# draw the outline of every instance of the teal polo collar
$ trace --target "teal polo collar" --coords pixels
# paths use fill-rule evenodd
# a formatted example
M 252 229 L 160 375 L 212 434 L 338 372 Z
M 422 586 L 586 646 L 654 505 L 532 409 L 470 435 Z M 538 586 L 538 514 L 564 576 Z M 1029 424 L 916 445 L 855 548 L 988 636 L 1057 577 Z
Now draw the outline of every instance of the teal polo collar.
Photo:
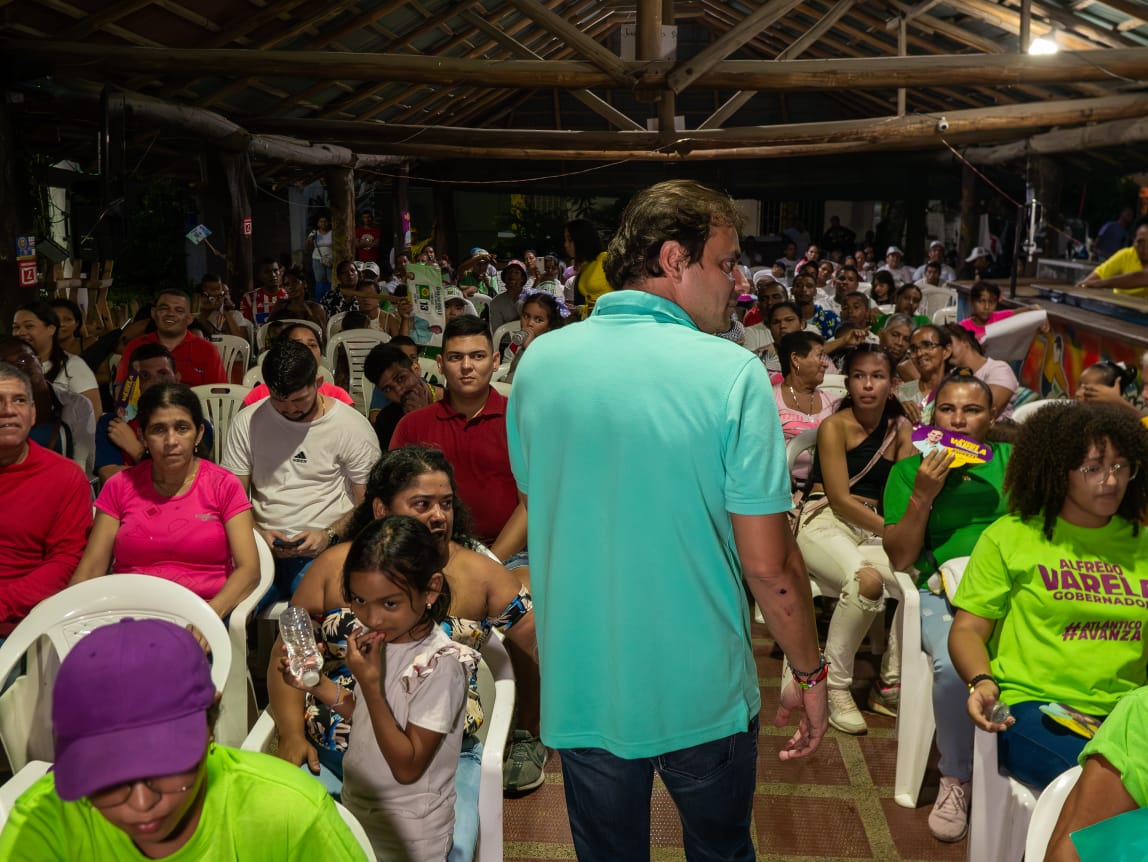
M 595 304 L 591 319 L 601 316 L 634 315 L 653 318 L 659 322 L 680 324 L 698 331 L 697 325 L 681 307 L 672 301 L 644 291 L 629 290 L 613 291 L 602 296 Z

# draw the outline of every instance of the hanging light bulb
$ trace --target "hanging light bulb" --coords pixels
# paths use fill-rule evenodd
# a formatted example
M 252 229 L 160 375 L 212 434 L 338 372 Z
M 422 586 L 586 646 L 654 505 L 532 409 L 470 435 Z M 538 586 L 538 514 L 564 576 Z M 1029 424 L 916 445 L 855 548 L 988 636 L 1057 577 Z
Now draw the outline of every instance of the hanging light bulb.
M 1028 52 L 1031 55 L 1050 55 L 1058 53 L 1058 46 L 1051 32 L 1048 36 L 1038 37 L 1032 40 L 1029 45 Z

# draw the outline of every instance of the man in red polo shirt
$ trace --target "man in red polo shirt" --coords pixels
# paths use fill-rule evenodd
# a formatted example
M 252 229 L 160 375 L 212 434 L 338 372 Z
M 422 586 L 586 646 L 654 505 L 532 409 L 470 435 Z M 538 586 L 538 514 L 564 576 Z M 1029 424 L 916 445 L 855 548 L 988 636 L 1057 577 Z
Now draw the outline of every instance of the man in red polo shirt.
M 446 381 L 445 399 L 404 415 L 389 441 L 391 450 L 410 444 L 428 445 L 441 449 L 453 466 L 459 495 L 472 512 L 476 536 L 491 548 L 498 558 L 505 561 L 525 547 L 526 517 L 509 464 L 505 419 L 507 400 L 489 384 L 494 372 L 499 366 L 500 357 L 493 349 L 491 333 L 484 321 L 473 315 L 462 315 L 450 321 L 445 327 L 442 352 L 437 361 Z
M 164 289 L 157 297 L 152 313 L 157 330 L 135 338 L 126 346 L 117 369 L 115 382 L 117 390 L 126 379 L 131 370 L 132 353 L 139 345 L 158 342 L 168 349 L 174 357 L 180 381 L 190 386 L 228 382 L 219 351 L 211 342 L 187 330 L 193 319 L 190 296 L 185 292 L 177 289 Z

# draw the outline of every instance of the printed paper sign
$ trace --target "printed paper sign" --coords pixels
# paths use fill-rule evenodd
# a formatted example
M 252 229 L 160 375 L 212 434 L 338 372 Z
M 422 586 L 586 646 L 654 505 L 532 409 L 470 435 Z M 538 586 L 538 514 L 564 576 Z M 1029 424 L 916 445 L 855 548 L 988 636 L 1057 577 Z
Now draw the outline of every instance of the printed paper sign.
M 18 262 L 19 272 L 19 285 L 26 287 L 37 285 L 37 270 L 35 260 L 23 260 Z
M 244 217 L 242 224 L 242 232 L 244 236 L 252 236 L 252 219 L 249 217 Z
M 413 305 L 413 316 L 411 322 L 410 337 L 420 346 L 441 346 L 443 328 L 445 324 L 444 292 L 442 284 L 441 270 L 436 266 L 425 264 L 410 264 L 407 268 L 407 285 Z
M 921 426 L 913 431 L 912 440 L 915 447 L 924 455 L 936 450 L 945 449 L 953 451 L 956 456 L 951 466 L 954 468 L 970 464 L 977 465 L 986 463 L 993 459 L 993 451 L 988 444 L 963 435 L 944 430 L 933 426 Z
M 212 235 L 212 231 L 203 224 L 199 224 L 186 233 L 186 238 L 194 244 L 198 245 Z
M 35 236 L 19 236 L 17 239 L 17 260 L 23 261 L 26 260 L 35 260 L 36 255 L 35 246 Z

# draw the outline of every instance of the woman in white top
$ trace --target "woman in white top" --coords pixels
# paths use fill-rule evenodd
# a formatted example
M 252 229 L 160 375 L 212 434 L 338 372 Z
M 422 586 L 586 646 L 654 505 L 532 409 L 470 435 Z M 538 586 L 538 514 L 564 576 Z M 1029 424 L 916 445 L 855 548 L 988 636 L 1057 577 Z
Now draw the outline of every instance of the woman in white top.
M 333 261 L 333 235 L 328 218 L 324 216 L 319 216 L 316 223 L 316 229 L 309 234 L 307 240 L 307 248 L 311 253 L 312 263 L 316 284 L 316 299 L 320 301 L 331 287 L 331 276 Z
M 38 356 L 46 379 L 58 389 L 85 396 L 92 403 L 94 415 L 99 416 L 104 412 L 95 377 L 92 371 L 79 356 L 63 352 L 59 340 L 59 320 L 54 310 L 45 302 L 36 302 L 20 306 L 15 312 L 12 328 L 12 334 L 29 344 Z
M 954 368 L 967 367 L 972 371 L 974 376 L 987 384 L 992 394 L 992 407 L 995 419 L 1011 418 L 1020 383 L 1007 363 L 984 356 L 983 347 L 972 331 L 957 324 L 949 324 L 944 327 L 951 338 L 951 363 Z

